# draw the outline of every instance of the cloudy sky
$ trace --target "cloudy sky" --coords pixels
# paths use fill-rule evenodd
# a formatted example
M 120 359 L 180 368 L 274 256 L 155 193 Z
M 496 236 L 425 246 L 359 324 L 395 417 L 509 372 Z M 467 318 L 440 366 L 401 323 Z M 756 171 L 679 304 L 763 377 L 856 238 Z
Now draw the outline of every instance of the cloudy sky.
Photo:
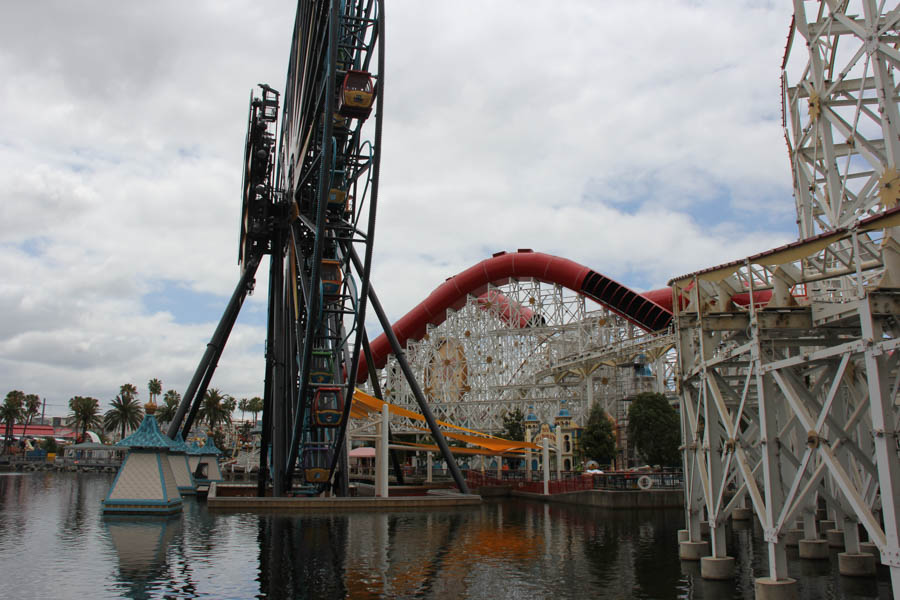
M 529 248 L 573 259 L 639 290 L 660 288 L 674 276 L 757 252 L 796 238 L 789 165 L 780 122 L 779 67 L 792 10 L 788 1 L 642 0 L 628 3 L 458 0 L 448 3 L 388 0 L 384 143 L 373 283 L 393 320 L 401 316 L 447 277 L 500 250 Z M 239 276 L 236 263 L 242 151 L 249 91 L 260 81 L 283 90 L 295 5 L 291 2 L 233 0 L 133 2 L 48 0 L 7 4 L 0 28 L 0 394 L 15 388 L 47 398 L 47 414 L 65 415 L 71 395 L 95 395 L 105 408 L 124 382 L 136 383 L 145 398 L 150 377 L 183 392 Z M 262 394 L 266 280 L 261 276 L 229 343 L 212 385 L 239 398 Z

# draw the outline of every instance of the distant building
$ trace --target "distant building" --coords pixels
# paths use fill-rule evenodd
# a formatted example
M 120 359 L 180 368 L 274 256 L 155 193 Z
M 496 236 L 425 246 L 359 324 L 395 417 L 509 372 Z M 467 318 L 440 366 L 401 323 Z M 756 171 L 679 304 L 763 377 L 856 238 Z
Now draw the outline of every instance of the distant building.
M 548 439 L 555 451 L 551 453 L 551 467 L 555 467 L 558 460 L 561 471 L 571 471 L 580 466 L 579 462 L 580 458 L 579 454 L 581 435 L 583 428 L 574 424 L 572 417 L 567 408 L 564 399 L 552 426 L 547 423 L 540 423 L 531 406 L 525 418 L 525 440 L 540 445 L 544 439 Z M 540 453 L 534 452 L 531 456 L 531 470 L 540 470 Z
M 13 426 L 12 437 L 17 440 L 23 437 L 41 440 L 52 436 L 57 442 L 66 443 L 74 443 L 78 433 L 68 427 L 57 427 L 52 425 L 42 424 L 31 424 L 26 427 L 20 423 Z

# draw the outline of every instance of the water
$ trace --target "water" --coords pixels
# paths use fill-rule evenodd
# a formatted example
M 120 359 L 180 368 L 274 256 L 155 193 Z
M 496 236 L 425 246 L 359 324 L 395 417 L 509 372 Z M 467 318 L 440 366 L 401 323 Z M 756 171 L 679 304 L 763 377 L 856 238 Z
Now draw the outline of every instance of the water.
M 732 529 L 728 546 L 738 563 L 738 578 L 728 583 L 702 581 L 697 563 L 682 563 L 677 557 L 677 530 L 684 526 L 681 511 L 615 511 L 510 500 L 487 502 L 481 506 L 436 512 L 366 513 L 308 516 L 265 513 L 210 513 L 202 502 L 186 498 L 183 515 L 169 520 L 101 517 L 101 502 L 112 480 L 112 475 L 39 473 L 22 475 L 0 474 L 0 597 L 16 598 L 321 598 L 580 599 L 589 598 L 686 599 L 753 598 L 753 577 L 764 575 L 766 556 L 759 529 Z M 837 575 L 835 553 L 829 561 L 801 561 L 792 555 L 790 573 L 801 581 L 801 599 L 890 598 L 889 576 L 883 567 L 877 579 L 854 580 Z

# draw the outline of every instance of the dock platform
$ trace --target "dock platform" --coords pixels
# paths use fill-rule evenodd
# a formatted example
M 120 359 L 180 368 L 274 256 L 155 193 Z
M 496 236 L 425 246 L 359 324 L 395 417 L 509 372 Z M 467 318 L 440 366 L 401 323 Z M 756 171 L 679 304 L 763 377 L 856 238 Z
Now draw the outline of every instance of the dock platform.
M 207 507 L 212 510 L 270 510 L 303 512 L 366 511 L 401 511 L 473 506 L 482 504 L 481 496 L 474 494 L 461 494 L 455 491 L 433 490 L 424 495 L 387 497 L 362 496 L 354 497 L 256 497 L 256 484 L 224 484 L 216 482 L 211 484 L 207 500 Z

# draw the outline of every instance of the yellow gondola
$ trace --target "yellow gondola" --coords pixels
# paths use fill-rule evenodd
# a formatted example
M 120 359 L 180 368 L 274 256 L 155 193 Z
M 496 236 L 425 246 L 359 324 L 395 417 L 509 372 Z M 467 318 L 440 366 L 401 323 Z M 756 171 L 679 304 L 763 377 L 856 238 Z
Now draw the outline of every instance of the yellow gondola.
M 307 445 L 303 451 L 303 466 L 305 479 L 309 483 L 324 483 L 328 481 L 328 470 L 331 454 L 331 449 L 326 445 Z
M 329 191 L 327 206 L 328 210 L 342 216 L 348 213 L 348 196 L 347 192 L 336 188 L 331 188 Z
M 375 87 L 371 76 L 367 71 L 353 70 L 348 70 L 345 76 L 339 94 L 339 114 L 348 117 L 353 117 L 364 120 L 370 115 L 374 103 Z

